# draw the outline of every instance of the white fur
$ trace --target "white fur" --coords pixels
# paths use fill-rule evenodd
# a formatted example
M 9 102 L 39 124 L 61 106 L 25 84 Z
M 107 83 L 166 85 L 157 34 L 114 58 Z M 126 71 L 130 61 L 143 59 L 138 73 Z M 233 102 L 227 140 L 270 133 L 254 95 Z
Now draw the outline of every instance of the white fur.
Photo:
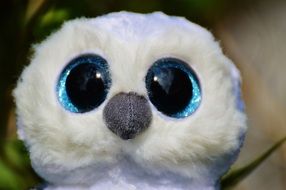
M 233 93 L 236 83 L 232 81 L 232 72 L 236 73 L 234 78 L 239 78 L 239 74 L 230 60 L 224 56 L 218 44 L 207 30 L 180 17 L 171 17 L 159 12 L 146 15 L 124 12 L 110 14 L 93 19 L 82 18 L 66 22 L 63 27 L 40 44 L 35 46 L 35 53 L 30 65 L 26 67 L 14 92 L 19 122 L 19 134 L 28 147 L 33 166 L 37 173 L 52 185 L 47 189 L 68 189 L 72 187 L 76 189 L 88 188 L 95 189 L 164 189 L 168 190 L 187 189 L 215 189 L 220 176 L 224 174 L 237 156 L 246 128 L 246 118 L 243 112 L 236 107 L 237 96 Z M 202 101 L 198 110 L 192 115 L 183 119 L 172 119 L 162 115 L 152 106 L 153 117 L 151 125 L 148 129 L 134 139 L 126 141 L 121 139 L 108 130 L 103 120 L 102 111 L 109 99 L 119 92 L 136 92 L 147 97 L 144 79 L 148 69 L 158 59 L 171 56 L 184 60 L 194 69 L 198 76 L 202 90 Z M 112 84 L 106 100 L 96 109 L 88 113 L 78 114 L 66 111 L 59 103 L 56 93 L 56 86 L 59 75 L 67 63 L 73 58 L 88 51 L 100 55 L 108 61 L 112 79 Z

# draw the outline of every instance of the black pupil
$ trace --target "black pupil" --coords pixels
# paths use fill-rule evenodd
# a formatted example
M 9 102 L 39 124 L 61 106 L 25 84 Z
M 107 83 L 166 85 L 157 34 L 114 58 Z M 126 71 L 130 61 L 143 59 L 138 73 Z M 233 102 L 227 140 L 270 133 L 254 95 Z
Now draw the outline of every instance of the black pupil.
M 171 116 L 181 111 L 183 111 L 190 102 L 192 97 L 192 84 L 187 73 L 180 69 L 172 67 L 168 67 L 164 68 L 157 68 L 152 71 L 151 72 L 149 80 L 151 80 L 149 83 L 149 97 L 151 101 L 157 109 L 167 115 Z
M 66 83 L 66 88 L 67 94 L 70 99 L 71 103 L 81 112 L 87 111 L 92 109 L 98 106 L 104 101 L 106 94 L 105 90 L 106 88 L 104 81 L 100 72 L 96 65 L 92 63 L 84 63 L 76 66 L 71 70 L 67 78 Z

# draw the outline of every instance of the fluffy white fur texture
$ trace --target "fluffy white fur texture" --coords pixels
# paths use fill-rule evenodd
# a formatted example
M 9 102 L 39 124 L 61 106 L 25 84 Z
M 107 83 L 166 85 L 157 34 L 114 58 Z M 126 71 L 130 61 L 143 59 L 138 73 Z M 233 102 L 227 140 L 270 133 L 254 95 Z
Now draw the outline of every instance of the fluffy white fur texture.
M 34 170 L 50 184 L 47 189 L 127 189 L 160 190 L 199 189 L 210 190 L 219 188 L 218 179 L 226 172 L 237 156 L 247 127 L 245 114 L 237 106 L 237 96 L 233 93 L 238 86 L 236 80 L 240 80 L 238 71 L 229 59 L 224 56 L 220 47 L 211 34 L 205 29 L 180 17 L 168 16 L 160 12 L 145 15 L 126 12 L 119 12 L 91 19 L 81 18 L 66 22 L 61 29 L 53 34 L 40 44 L 34 47 L 35 53 L 30 65 L 25 68 L 14 92 L 17 108 L 19 137 L 27 144 Z M 202 90 L 202 101 L 198 110 L 189 117 L 182 119 L 172 119 L 158 112 L 151 104 L 153 117 L 150 127 L 134 139 L 130 140 L 122 140 L 108 129 L 103 119 L 103 108 L 111 97 L 121 92 L 136 92 L 147 97 L 144 79 L 148 69 L 154 62 L 163 57 L 174 57 L 184 60 L 194 69 L 198 76 Z M 59 76 L 64 67 L 73 58 L 86 52 L 100 55 L 108 61 L 112 78 L 112 84 L 106 100 L 95 110 L 82 114 L 78 114 L 67 111 L 61 106 L 57 98 L 56 87 Z

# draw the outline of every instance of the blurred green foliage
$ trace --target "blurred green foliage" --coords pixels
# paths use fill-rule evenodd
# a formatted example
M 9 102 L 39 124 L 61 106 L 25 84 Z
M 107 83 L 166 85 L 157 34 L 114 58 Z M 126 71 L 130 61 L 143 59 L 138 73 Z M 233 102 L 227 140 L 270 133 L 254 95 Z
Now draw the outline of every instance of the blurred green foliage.
M 28 155 L 21 141 L 15 139 L 15 134 L 8 132 L 14 130 L 7 127 L 15 128 L 15 125 L 9 126 L 8 122 L 14 107 L 11 92 L 15 85 L 20 72 L 28 62 L 32 53 L 30 48 L 33 43 L 39 42 L 56 29 L 66 20 L 78 17 L 93 17 L 107 13 L 117 11 L 124 10 L 144 13 L 156 11 L 162 11 L 168 14 L 173 15 L 183 16 L 210 29 L 221 17 L 225 16 L 228 12 L 238 8 L 245 1 L 236 2 L 224 0 L 123 0 L 119 1 L 113 0 L 84 0 L 80 1 L 72 0 L 8 0 L 0 2 L 0 19 L 1 23 L 0 44 L 0 144 L 0 189 L 27 189 L 33 187 L 41 182 L 40 178 L 34 173 L 31 167 Z M 16 123 L 14 118 L 13 123 Z
M 31 167 L 29 158 L 24 146 L 23 145 L 19 140 L 10 140 L 5 142 L 4 150 L 0 158 L 0 189 L 9 189 L 14 190 L 23 189 L 27 189 L 32 187 L 40 181 L 39 179 L 34 172 L 33 172 Z

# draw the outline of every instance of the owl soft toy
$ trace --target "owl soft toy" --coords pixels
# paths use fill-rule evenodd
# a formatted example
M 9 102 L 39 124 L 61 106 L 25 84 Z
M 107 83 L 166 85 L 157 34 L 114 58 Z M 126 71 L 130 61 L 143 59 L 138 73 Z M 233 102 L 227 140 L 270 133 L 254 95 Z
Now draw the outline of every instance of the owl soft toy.
M 220 189 L 219 181 L 237 157 L 246 131 L 246 117 L 243 110 L 243 103 L 240 98 L 239 83 L 240 79 L 239 72 L 230 60 L 226 57 L 210 32 L 203 28 L 180 17 L 168 16 L 160 12 L 149 14 L 141 14 L 125 12 L 120 12 L 89 19 L 81 18 L 66 22 L 61 29 L 33 48 L 35 52 L 30 65 L 25 68 L 14 91 L 18 120 L 18 133 L 29 151 L 33 169 L 48 183 L 46 190 L 88 189 L 95 190 L 211 190 Z

